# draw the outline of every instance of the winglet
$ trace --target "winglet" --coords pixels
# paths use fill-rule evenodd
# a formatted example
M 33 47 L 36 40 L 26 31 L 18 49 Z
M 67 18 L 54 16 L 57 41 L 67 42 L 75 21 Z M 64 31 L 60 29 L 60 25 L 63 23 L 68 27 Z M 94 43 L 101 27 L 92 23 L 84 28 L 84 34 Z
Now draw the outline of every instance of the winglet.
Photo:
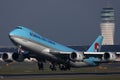
M 103 39 L 103 36 L 101 35 L 99 36 L 98 37 L 90 47 L 87 51 L 88 52 L 99 52 L 100 51 Z

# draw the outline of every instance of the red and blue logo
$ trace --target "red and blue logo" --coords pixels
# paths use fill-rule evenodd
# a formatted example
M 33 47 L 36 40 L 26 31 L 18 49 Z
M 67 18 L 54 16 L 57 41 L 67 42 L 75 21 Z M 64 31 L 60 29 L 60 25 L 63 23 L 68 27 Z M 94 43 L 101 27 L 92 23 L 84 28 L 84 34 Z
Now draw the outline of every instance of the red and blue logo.
M 97 53 L 99 50 L 99 43 L 95 43 L 94 45 L 94 49 Z

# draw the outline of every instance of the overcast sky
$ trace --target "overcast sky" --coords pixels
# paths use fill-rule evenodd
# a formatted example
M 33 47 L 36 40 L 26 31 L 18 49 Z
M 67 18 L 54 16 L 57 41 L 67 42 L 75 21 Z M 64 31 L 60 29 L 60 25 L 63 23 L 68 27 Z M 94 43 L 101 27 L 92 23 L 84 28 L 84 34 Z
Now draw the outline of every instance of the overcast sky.
M 8 34 L 11 30 L 15 28 L 16 26 L 21 25 L 25 26 L 37 32 L 43 36 L 44 36 L 57 42 L 67 45 L 90 45 L 96 38 L 100 33 L 100 26 L 101 20 L 100 13 L 103 7 L 106 7 L 107 3 L 107 1 L 111 1 L 110 2 L 115 10 L 115 16 L 116 22 L 115 20 L 116 25 L 115 40 L 115 44 L 120 44 L 120 0 L 4 0 L 0 0 L 0 45 L 3 46 L 9 46 L 13 45 L 9 39 Z

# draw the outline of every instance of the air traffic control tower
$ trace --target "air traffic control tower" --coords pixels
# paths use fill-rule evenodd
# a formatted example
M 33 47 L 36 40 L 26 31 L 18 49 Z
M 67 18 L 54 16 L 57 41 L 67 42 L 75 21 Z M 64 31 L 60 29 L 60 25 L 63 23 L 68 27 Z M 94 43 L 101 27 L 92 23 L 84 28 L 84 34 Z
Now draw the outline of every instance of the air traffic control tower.
M 114 45 L 114 33 L 115 29 L 115 25 L 114 21 L 115 23 L 114 13 L 114 9 L 111 7 L 106 7 L 102 9 L 101 14 L 101 22 L 100 26 L 101 30 L 101 34 L 102 34 L 104 38 L 103 41 L 103 45 Z

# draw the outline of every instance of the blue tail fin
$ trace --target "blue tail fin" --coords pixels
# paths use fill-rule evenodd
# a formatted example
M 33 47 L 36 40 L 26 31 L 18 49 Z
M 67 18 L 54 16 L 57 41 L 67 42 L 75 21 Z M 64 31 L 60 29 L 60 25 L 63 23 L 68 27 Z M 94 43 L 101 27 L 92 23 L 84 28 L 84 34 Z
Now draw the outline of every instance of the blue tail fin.
M 103 39 L 103 36 L 99 35 L 101 36 L 98 36 L 98 37 L 90 47 L 87 51 L 88 52 L 99 52 L 100 51 Z

